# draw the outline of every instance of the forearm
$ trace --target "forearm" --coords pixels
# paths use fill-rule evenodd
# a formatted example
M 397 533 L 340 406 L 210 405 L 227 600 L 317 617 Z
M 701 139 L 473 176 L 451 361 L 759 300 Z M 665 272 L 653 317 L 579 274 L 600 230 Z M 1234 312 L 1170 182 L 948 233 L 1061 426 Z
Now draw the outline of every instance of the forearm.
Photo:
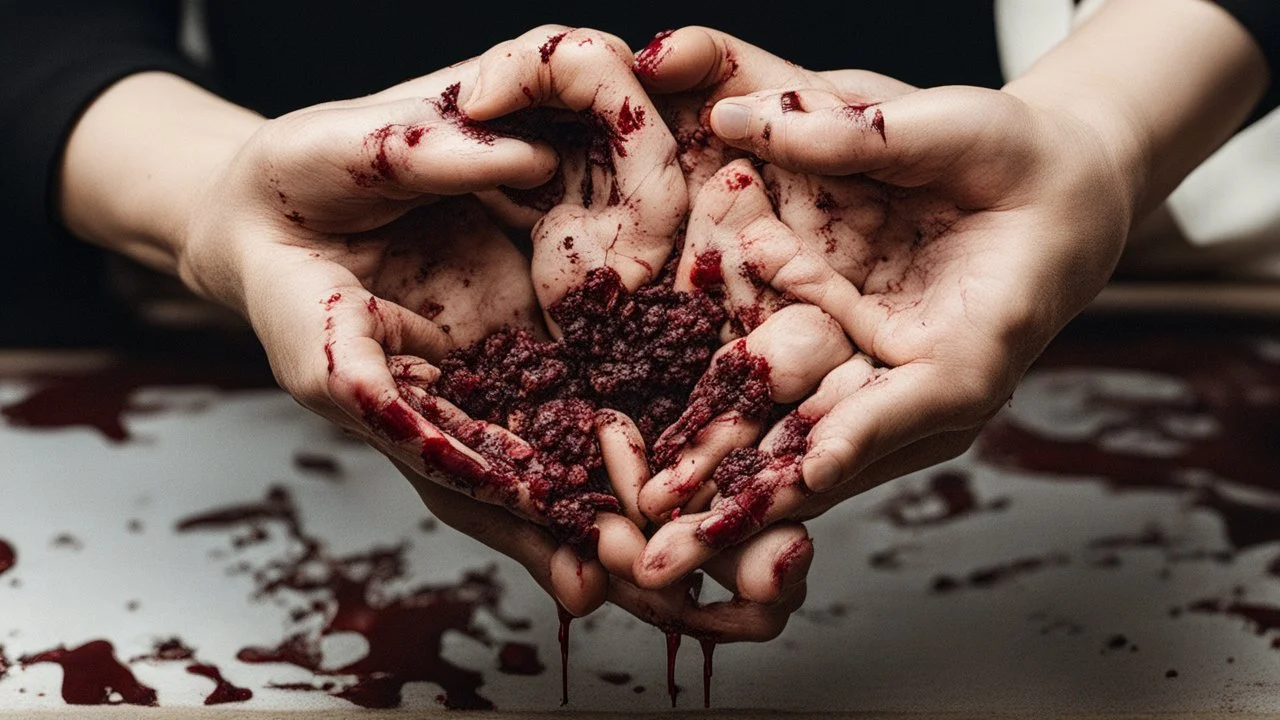
M 1109 0 L 1099 12 L 1035 65 L 1028 73 L 1004 88 L 1036 106 L 1060 109 L 1086 122 L 1104 137 L 1131 188 L 1135 221 L 1159 204 L 1189 172 L 1238 130 L 1268 86 L 1268 71 L 1263 53 L 1245 29 L 1228 13 L 1206 0 Z
M 90 105 L 71 133 L 64 156 L 56 201 L 64 224 L 77 236 L 174 275 L 188 220 L 208 179 L 264 121 L 260 116 L 226 101 L 175 75 L 153 72 L 130 76 L 113 85 Z

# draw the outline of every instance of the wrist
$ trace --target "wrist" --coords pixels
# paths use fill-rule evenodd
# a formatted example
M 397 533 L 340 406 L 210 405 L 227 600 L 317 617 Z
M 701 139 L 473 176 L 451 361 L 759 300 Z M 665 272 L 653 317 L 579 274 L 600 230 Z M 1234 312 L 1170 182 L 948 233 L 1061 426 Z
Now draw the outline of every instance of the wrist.
M 125 78 L 108 89 L 91 104 L 72 131 L 64 154 L 58 198 L 63 223 L 77 236 L 162 271 L 176 275 L 190 230 L 192 216 L 198 211 L 208 184 L 263 121 L 259 116 L 227 102 L 178 77 L 163 73 L 143 73 Z
M 1098 132 L 1131 185 L 1135 220 L 1158 205 L 1187 175 L 1238 129 L 1266 89 L 1268 73 L 1262 52 L 1243 26 L 1222 8 L 1204 0 L 1108 0 L 1094 16 L 1077 28 L 1025 75 L 1006 86 L 1006 90 L 1038 106 L 1049 107 L 1078 118 Z

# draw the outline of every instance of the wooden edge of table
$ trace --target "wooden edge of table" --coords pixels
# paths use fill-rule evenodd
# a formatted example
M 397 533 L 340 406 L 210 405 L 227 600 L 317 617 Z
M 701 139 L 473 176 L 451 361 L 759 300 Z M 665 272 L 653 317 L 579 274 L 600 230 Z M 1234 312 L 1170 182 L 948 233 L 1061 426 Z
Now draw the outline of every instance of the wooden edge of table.
M 1241 316 L 1280 317 L 1280 282 L 1117 282 L 1107 286 L 1084 311 L 1086 315 L 1111 314 L 1131 312 L 1182 314 L 1221 314 Z

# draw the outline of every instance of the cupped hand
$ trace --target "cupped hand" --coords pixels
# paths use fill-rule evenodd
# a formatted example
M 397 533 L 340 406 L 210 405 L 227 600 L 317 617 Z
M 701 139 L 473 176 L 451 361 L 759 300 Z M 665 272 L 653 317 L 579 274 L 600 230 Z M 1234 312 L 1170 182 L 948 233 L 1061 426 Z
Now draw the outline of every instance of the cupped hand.
M 643 561 L 658 569 L 641 573 L 642 585 L 657 586 L 702 561 L 720 545 L 745 537 L 775 519 L 805 517 L 896 475 L 959 454 L 1011 394 L 1017 382 L 1047 343 L 1106 283 L 1130 225 L 1132 197 L 1105 136 L 1072 115 L 1035 106 L 1005 92 L 959 87 L 877 94 L 877 82 L 859 89 L 859 75 L 847 75 L 837 89 L 781 88 L 721 99 L 710 114 L 711 127 L 722 140 L 771 164 L 764 169 L 778 217 L 794 236 L 786 253 L 764 243 L 743 245 L 740 262 L 755 263 L 771 294 L 817 305 L 837 321 L 861 353 L 827 377 L 819 391 L 797 410 L 791 435 L 812 424 L 803 443 L 792 443 L 785 423 L 778 425 L 758 450 L 741 451 L 736 473 L 724 468 L 723 486 L 708 515 L 684 516 L 655 535 Z

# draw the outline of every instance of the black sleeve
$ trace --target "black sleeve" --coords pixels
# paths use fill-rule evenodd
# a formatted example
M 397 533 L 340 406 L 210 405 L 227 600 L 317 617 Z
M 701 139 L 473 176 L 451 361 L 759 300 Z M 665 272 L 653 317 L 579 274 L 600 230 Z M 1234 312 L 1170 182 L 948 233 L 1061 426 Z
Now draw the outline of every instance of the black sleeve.
M 60 229 L 52 202 L 65 141 L 81 113 L 96 96 L 122 77 L 142 71 L 163 70 L 199 80 L 199 70 L 183 59 L 178 46 L 179 2 L 167 0 L 0 0 L 0 199 L 9 214 L 0 230 L 0 342 L 36 344 L 58 341 L 70 324 L 88 328 L 105 319 L 93 316 L 103 305 L 98 254 Z
M 1252 35 L 1263 52 L 1270 70 L 1270 84 L 1266 94 L 1256 109 L 1252 119 L 1255 120 L 1280 106 L 1280 0 L 1214 0 L 1217 4 L 1235 17 Z

